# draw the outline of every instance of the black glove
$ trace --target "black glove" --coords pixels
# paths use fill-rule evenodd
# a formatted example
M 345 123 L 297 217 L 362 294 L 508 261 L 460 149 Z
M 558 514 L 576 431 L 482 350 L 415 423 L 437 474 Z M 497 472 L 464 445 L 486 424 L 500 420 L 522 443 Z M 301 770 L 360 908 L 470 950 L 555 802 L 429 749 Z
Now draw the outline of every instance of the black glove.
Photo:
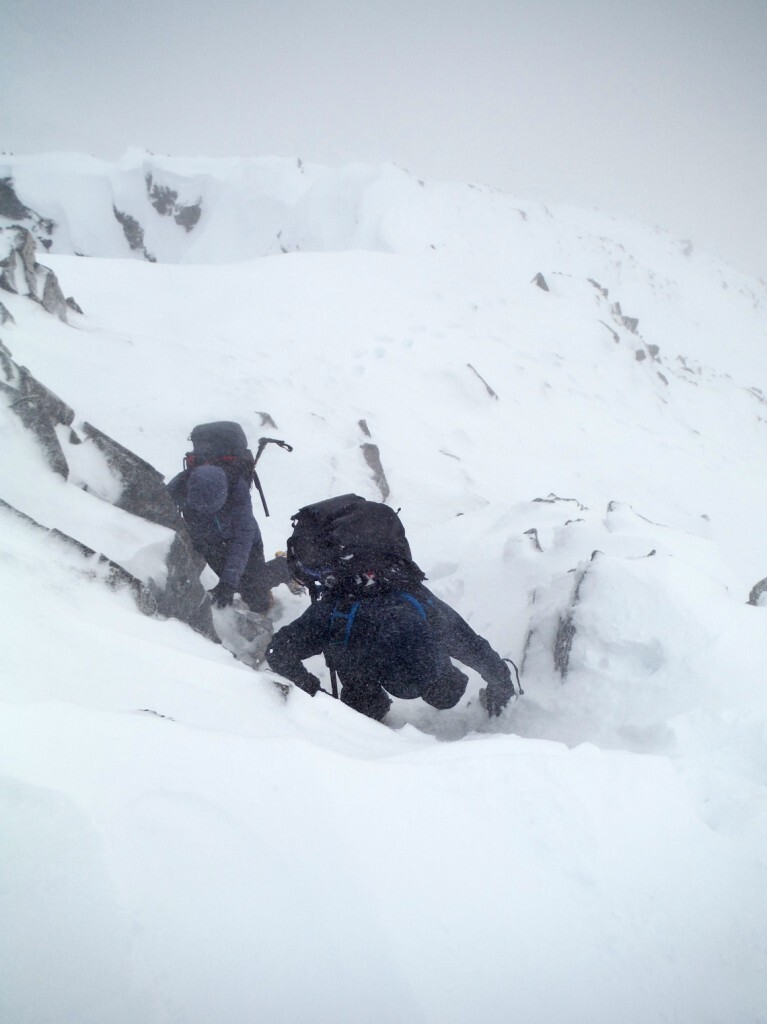
M 311 673 L 307 672 L 306 677 L 300 682 L 296 682 L 296 685 L 313 697 L 321 689 L 320 681 L 316 676 Z
M 234 599 L 235 589 L 231 584 L 220 582 L 213 588 L 209 592 L 211 596 L 212 604 L 216 607 L 223 608 L 232 605 Z
M 490 681 L 485 689 L 480 690 L 479 696 L 481 703 L 491 717 L 499 715 L 515 692 L 514 687 L 508 668 L 504 664 L 505 677 L 497 678 Z

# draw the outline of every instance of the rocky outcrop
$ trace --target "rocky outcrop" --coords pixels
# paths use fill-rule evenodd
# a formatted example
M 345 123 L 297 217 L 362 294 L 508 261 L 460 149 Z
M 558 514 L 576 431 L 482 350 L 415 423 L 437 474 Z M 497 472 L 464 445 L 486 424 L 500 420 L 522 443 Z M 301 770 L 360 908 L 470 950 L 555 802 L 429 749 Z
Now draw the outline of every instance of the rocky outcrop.
M 152 174 L 148 173 L 145 177 L 147 193 L 150 202 L 154 209 L 162 216 L 172 217 L 177 224 L 185 229 L 187 233 L 193 230 L 200 218 L 202 210 L 202 198 L 191 204 L 184 204 L 179 202 L 178 192 L 166 185 L 161 185 L 154 181 Z
M 129 214 L 113 206 L 113 212 L 116 219 L 120 224 L 126 239 L 131 249 L 140 253 L 148 262 L 156 262 L 155 258 L 147 249 L 144 243 L 144 230 L 136 219 Z
M 11 409 L 16 413 L 27 428 L 34 434 L 51 470 L 67 480 L 69 473 L 69 467 L 56 430 L 58 425 L 71 426 L 75 413 L 60 398 L 34 378 L 26 368 L 15 363 L 8 349 L 0 341 L 0 362 L 6 382 L 0 381 L 0 389 L 9 395 Z
M 126 588 L 130 590 L 140 611 L 147 615 L 154 615 L 158 610 L 158 604 L 150 588 L 118 564 L 59 530 L 46 527 L 0 498 L 0 512 L 12 515 L 46 534 L 77 553 L 83 558 L 83 571 L 91 576 L 100 578 L 112 589 Z
M 76 539 L 54 529 L 48 531 L 100 567 L 99 574 L 109 584 L 130 586 L 143 613 L 177 618 L 215 642 L 220 642 L 213 625 L 210 603 L 200 579 L 204 563 L 194 550 L 186 528 L 165 487 L 162 475 L 147 462 L 91 424 L 83 423 L 82 435 L 100 451 L 119 486 L 114 504 L 125 511 L 173 531 L 173 538 L 166 558 L 164 583 L 154 580 L 140 581 L 121 566 Z M 14 360 L 9 350 L 0 342 L 0 393 L 7 397 L 9 407 L 34 436 L 51 470 L 68 480 L 70 472 L 66 451 L 69 445 L 84 443 L 73 427 L 75 414 L 73 409 Z M 25 515 L 3 501 L 1 506 L 20 516 Z
M 83 431 L 103 454 L 114 474 L 120 479 L 122 486 L 121 494 L 115 504 L 122 509 L 147 520 L 177 531 L 183 526 L 181 518 L 164 484 L 164 477 L 150 464 L 94 426 L 86 422 L 83 426 Z
M 53 241 L 53 234 L 56 228 L 55 222 L 48 218 L 44 218 L 21 202 L 16 194 L 12 178 L 3 176 L 0 180 L 0 217 L 27 229 L 32 233 L 38 243 L 46 250 L 51 248 Z
M 183 525 L 176 533 L 166 560 L 167 577 L 164 586 L 158 587 L 154 582 L 150 583 L 159 615 L 178 619 L 215 642 L 221 643 L 212 622 L 211 604 L 205 589 L 200 580 L 200 575 L 205 563 L 203 558 L 195 552 L 186 529 Z
M 27 296 L 42 305 L 44 309 L 66 322 L 69 306 L 53 271 L 39 264 L 36 259 L 36 241 L 31 231 L 17 223 L 6 227 L 0 226 L 0 288 L 11 293 Z
M 371 441 L 362 442 L 360 447 L 366 463 L 372 472 L 374 481 L 380 493 L 382 502 L 386 502 L 391 491 L 382 465 L 379 447 Z M 362 419 L 358 421 L 362 433 L 368 438 L 372 438 L 366 420 Z

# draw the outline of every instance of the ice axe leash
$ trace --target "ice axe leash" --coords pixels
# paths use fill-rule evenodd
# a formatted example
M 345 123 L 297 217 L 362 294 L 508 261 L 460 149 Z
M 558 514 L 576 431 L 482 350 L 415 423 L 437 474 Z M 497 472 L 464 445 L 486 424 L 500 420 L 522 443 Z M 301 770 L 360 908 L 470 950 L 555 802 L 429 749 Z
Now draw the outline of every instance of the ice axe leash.
M 518 695 L 524 695 L 524 691 L 522 688 L 520 680 L 519 671 L 515 663 L 509 658 L 501 659 L 511 665 L 514 670 L 516 677 L 516 683 Z M 512 679 L 512 690 L 514 693 L 514 682 Z
M 269 444 L 275 444 L 288 452 L 293 452 L 293 447 L 283 440 L 266 437 L 260 437 L 258 443 L 256 454 L 254 459 L 253 480 L 260 496 L 266 518 L 270 515 L 262 486 L 255 468 L 265 448 Z

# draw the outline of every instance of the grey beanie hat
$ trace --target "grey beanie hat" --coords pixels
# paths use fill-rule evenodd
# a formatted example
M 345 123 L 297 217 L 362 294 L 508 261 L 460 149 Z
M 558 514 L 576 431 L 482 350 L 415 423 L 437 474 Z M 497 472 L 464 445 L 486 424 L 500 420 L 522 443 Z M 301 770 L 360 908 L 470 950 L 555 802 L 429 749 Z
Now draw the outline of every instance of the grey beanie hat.
M 187 483 L 186 504 L 191 511 L 211 515 L 216 513 L 222 508 L 226 501 L 228 493 L 228 483 L 225 471 L 221 467 L 210 465 L 203 465 L 192 470 Z

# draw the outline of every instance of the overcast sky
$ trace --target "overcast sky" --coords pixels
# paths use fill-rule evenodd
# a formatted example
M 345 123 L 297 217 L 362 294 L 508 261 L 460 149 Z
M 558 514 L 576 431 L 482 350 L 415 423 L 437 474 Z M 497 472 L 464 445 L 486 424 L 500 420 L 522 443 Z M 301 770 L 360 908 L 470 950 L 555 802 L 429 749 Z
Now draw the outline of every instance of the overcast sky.
M 767 0 L 255 0 L 0 0 L 0 151 L 19 153 L 74 149 L 112 160 L 134 145 L 177 156 L 293 156 L 324 164 L 390 161 L 430 180 L 481 181 L 525 198 L 589 207 L 659 226 L 767 280 Z

